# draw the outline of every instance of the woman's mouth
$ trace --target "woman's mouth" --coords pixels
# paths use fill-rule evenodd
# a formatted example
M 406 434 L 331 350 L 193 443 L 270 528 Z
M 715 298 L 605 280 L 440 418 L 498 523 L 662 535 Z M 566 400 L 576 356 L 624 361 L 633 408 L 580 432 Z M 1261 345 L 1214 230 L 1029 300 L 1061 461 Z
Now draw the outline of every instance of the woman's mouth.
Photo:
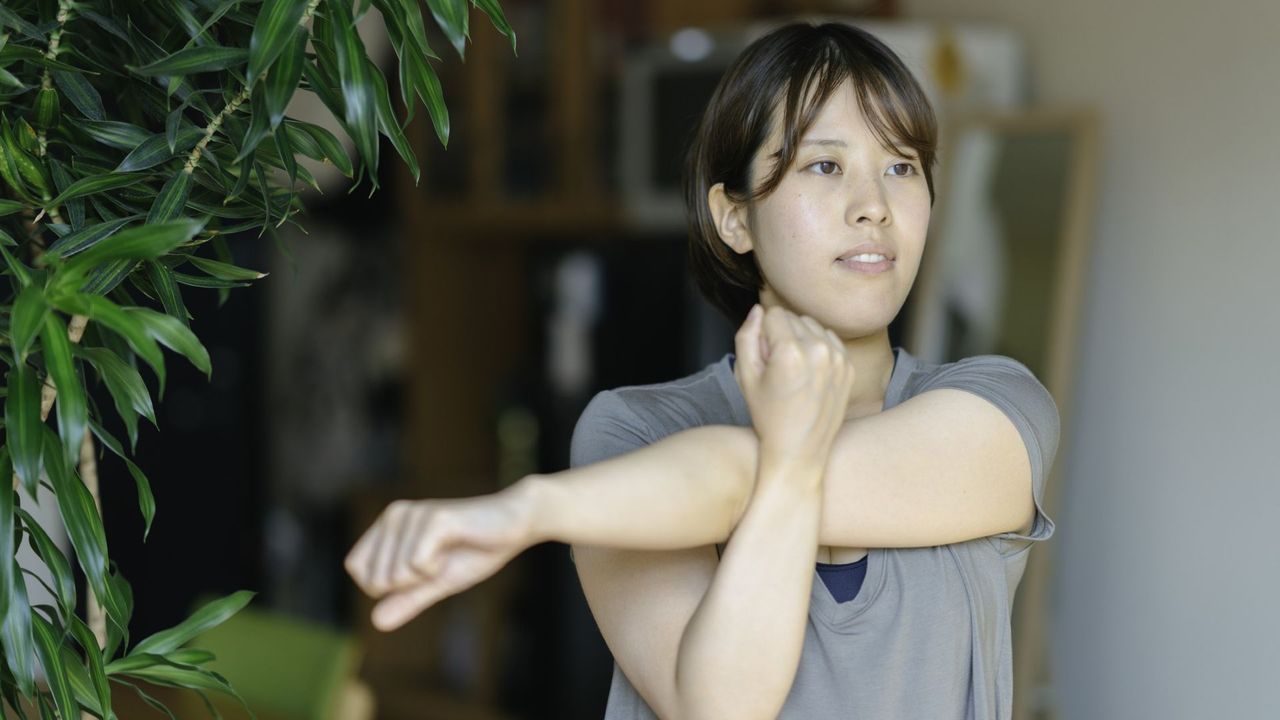
M 836 264 L 849 270 L 865 274 L 880 274 L 889 270 L 894 266 L 894 261 L 879 253 L 861 253 L 836 260 Z

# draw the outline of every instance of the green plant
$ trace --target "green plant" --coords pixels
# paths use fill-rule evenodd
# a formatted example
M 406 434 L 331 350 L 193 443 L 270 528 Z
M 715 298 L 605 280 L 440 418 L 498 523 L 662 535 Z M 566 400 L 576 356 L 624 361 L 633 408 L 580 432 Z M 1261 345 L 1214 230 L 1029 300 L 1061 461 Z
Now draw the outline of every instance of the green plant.
M 354 180 L 376 189 L 380 134 L 386 137 L 417 179 L 420 169 L 403 129 L 421 100 L 442 143 L 448 144 L 449 120 L 418 0 L 7 0 L 0 7 L 0 242 L 6 298 L 0 311 L 0 360 L 6 367 L 0 476 L 14 478 L 11 490 L 0 494 L 0 696 L 20 718 L 35 706 L 41 718 L 110 717 L 112 683 L 132 687 L 135 679 L 196 690 L 234 692 L 222 678 L 203 666 L 212 656 L 182 644 L 243 608 L 253 593 L 239 592 L 209 604 L 177 626 L 131 645 L 128 630 L 132 607 L 131 588 L 110 561 L 96 493 L 95 441 L 122 458 L 133 477 L 148 533 L 156 509 L 147 478 L 129 456 L 136 448 L 139 417 L 156 424 L 152 396 L 139 366 L 148 366 L 164 399 L 165 346 L 210 375 L 210 358 L 192 328 L 183 301 L 184 288 L 213 289 L 224 303 L 229 292 L 264 275 L 235 265 L 223 237 L 233 233 L 271 231 L 300 212 L 299 183 L 316 184 L 298 155 L 329 163 Z M 69 561 L 20 503 L 19 484 L 33 497 L 40 483 L 52 490 L 91 596 L 87 621 L 76 616 L 76 581 Z M 371 6 L 381 14 L 396 55 L 403 120 L 395 113 L 387 79 L 369 57 L 355 29 Z M 355 163 L 329 130 L 285 116 L 286 105 L 297 90 L 315 93 L 339 121 L 358 149 Z M 57 605 L 31 607 L 14 554 L 24 535 L 49 570 Z M 468 0 L 427 0 L 425 8 L 461 57 L 468 36 Z M 105 429 L 105 407 L 97 407 L 85 388 L 96 379 L 104 385 L 127 435 L 128 447 Z M 516 39 L 496 0 L 471 0 L 512 43 Z M 47 690 L 34 682 L 37 661 L 48 679 Z

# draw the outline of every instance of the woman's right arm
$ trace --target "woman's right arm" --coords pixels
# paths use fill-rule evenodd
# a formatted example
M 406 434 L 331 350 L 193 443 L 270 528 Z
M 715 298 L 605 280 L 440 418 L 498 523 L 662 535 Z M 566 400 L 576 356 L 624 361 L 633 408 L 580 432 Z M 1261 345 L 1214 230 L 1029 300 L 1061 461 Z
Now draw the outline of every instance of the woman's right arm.
M 830 448 L 841 422 L 853 374 L 839 342 L 807 325 L 772 326 L 771 338 L 784 338 L 766 372 L 759 345 L 760 317 L 754 312 L 737 337 L 740 376 L 760 438 L 750 499 L 718 563 L 711 546 L 676 552 L 645 553 L 584 547 L 575 548 L 579 575 L 591 609 L 618 665 L 657 715 L 668 720 L 699 720 L 703 718 L 775 718 L 790 692 L 803 646 L 821 516 L 823 475 Z
M 801 652 L 816 553 L 821 495 L 822 467 L 782 466 L 765 460 L 760 464 L 751 500 L 718 563 L 713 545 L 674 551 L 638 551 L 589 546 L 573 546 L 579 577 L 593 614 L 619 667 L 658 716 L 668 720 L 711 718 L 775 718 L 791 688 Z

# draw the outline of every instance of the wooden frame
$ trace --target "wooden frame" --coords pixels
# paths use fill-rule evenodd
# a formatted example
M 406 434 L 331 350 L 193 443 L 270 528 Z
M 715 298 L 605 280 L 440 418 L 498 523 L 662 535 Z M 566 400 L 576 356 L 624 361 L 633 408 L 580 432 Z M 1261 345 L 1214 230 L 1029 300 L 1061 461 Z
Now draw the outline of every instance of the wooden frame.
M 1043 500 L 1045 511 L 1055 520 L 1063 477 L 1060 471 L 1072 433 L 1072 400 L 1079 332 L 1079 310 L 1083 303 L 1095 204 L 1099 153 L 1098 120 L 1089 111 L 1039 109 L 964 116 L 945 127 L 942 146 L 947 148 L 937 173 L 938 201 L 907 320 L 906 341 L 910 350 L 930 363 L 958 359 L 947 354 L 1005 353 L 1027 364 L 1056 399 L 1061 419 L 1060 441 Z M 995 334 L 985 333 L 969 345 L 954 342 L 947 331 L 947 244 L 960 245 L 961 235 L 995 229 L 1002 230 L 1005 237 L 1028 245 L 1040 241 L 1041 282 L 1031 286 L 1010 282 L 1000 301 L 1001 309 L 1017 304 L 1025 322 L 1039 323 L 1036 347 L 1028 347 L 1025 333 L 1020 343 L 999 337 L 1011 324 L 1002 320 Z M 1051 720 L 1056 717 L 1047 635 L 1054 547 L 1050 542 L 1031 552 L 1013 610 L 1014 676 L 1014 720 Z M 959 204 L 997 206 L 1001 199 L 994 177 L 1001 172 L 1019 174 L 1022 182 L 1011 191 L 1031 197 L 1038 190 L 1057 206 L 1057 223 L 1045 214 L 1030 213 L 1030 222 L 1042 221 L 1041 229 L 1010 230 L 1013 223 L 991 225 L 964 219 L 966 212 L 984 213 Z M 1044 137 L 1063 146 L 1056 149 L 1058 165 L 1046 171 L 1047 163 L 1029 164 L 1034 155 L 1026 149 Z M 995 164 L 1011 164 L 1021 142 L 1024 166 L 995 170 Z M 1015 249 L 1009 254 L 1023 254 L 1019 271 L 1027 270 L 1025 247 Z M 963 183 L 992 181 L 980 191 Z M 976 240 L 976 245 L 993 244 L 989 236 Z M 1034 203 L 1017 203 L 1015 213 Z M 973 149 L 973 139 L 986 147 Z M 948 342 L 938 343 L 939 331 Z

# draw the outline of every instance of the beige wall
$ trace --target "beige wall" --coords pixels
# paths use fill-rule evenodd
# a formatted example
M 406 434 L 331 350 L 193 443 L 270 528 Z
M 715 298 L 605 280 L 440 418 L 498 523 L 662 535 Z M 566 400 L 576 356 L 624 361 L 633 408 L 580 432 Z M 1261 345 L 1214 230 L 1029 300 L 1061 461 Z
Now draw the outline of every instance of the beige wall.
M 1094 251 L 1083 318 L 1075 438 L 1063 451 L 1066 477 L 1058 518 L 1052 654 L 1058 680 L 1055 692 L 1063 720 L 1280 717 L 1280 554 L 1274 529 L 1280 524 L 1280 230 L 1280 6 L 1272 0 L 1225 2 L 949 0 L 907 0 L 902 7 L 912 17 L 1000 21 L 1022 34 L 1030 54 L 1033 94 L 1046 104 L 1083 103 L 1099 107 L 1106 127 Z

